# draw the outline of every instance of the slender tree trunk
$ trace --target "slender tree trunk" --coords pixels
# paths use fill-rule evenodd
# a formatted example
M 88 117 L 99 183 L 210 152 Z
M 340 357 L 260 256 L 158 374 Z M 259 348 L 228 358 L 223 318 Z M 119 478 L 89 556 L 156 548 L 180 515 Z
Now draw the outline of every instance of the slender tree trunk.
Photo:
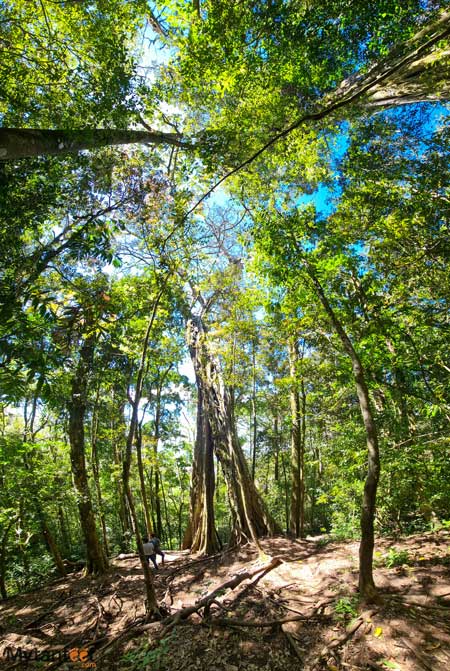
M 371 408 L 368 388 L 366 382 L 364 369 L 357 353 L 343 326 L 337 317 L 312 267 L 308 262 L 307 269 L 317 294 L 337 333 L 346 352 L 351 360 L 356 389 L 365 430 L 368 454 L 368 470 L 364 488 L 363 502 L 361 516 L 361 540 L 359 554 L 359 590 L 362 597 L 369 602 L 376 599 L 377 593 L 373 578 L 374 524 L 376 505 L 376 496 L 380 470 L 380 463 L 377 431 Z
M 66 570 L 57 544 L 47 522 L 46 516 L 42 507 L 37 488 L 33 460 L 33 453 L 29 456 L 25 451 L 22 458 L 25 471 L 27 472 L 28 489 L 32 497 L 35 508 L 38 516 L 43 538 L 48 550 L 54 561 L 57 571 L 60 576 L 66 576 Z M 38 382 L 34 395 L 32 405 L 32 411 L 28 422 L 26 407 L 27 409 L 27 403 L 25 403 L 24 422 L 24 433 L 23 437 L 24 443 L 34 443 L 35 439 L 34 425 L 36 414 L 38 399 L 43 383 L 43 377 Z
M 160 495 L 160 474 L 158 462 L 158 452 L 160 433 L 161 405 L 161 388 L 158 386 L 156 401 L 155 419 L 154 422 L 154 440 L 153 444 L 154 450 L 154 504 L 156 519 L 156 529 L 158 537 L 161 538 L 163 533 L 162 524 L 161 504 Z
M 252 355 L 252 442 L 253 446 L 252 455 L 252 476 L 253 482 L 255 479 L 256 468 L 257 448 L 257 426 L 256 403 L 256 373 L 255 350 L 255 342 L 253 342 Z
M 136 451 L 138 470 L 140 485 L 141 497 L 143 508 L 146 527 L 147 535 L 151 534 L 153 529 L 151 519 L 150 512 L 145 483 L 144 470 L 142 456 L 142 423 L 137 427 L 136 444 Z
M 274 478 L 275 482 L 279 482 L 279 467 L 280 451 L 280 447 L 278 429 L 278 416 L 275 416 L 273 420 L 273 443 L 275 455 L 274 470 Z
M 18 536 L 18 544 L 23 566 L 25 579 L 24 585 L 27 587 L 29 583 L 30 579 L 30 566 L 24 541 L 22 539 L 22 535 L 21 532 Z M 23 496 L 20 496 L 19 503 L 19 526 L 23 533 L 26 528 L 25 508 Z
M 172 549 L 172 531 L 170 521 L 170 517 L 168 513 L 168 510 L 163 481 L 161 477 L 161 490 L 164 509 L 164 513 L 166 522 L 166 527 L 168 531 L 164 536 L 169 547 L 169 549 Z
M 284 456 L 282 452 L 281 457 L 281 461 L 283 474 L 285 493 L 285 528 L 287 534 L 289 531 L 289 491 L 287 475 L 286 470 L 286 466 Z
M 303 537 L 304 533 L 304 448 L 302 426 L 303 421 L 299 390 L 298 373 L 299 353 L 297 340 L 294 339 L 289 342 L 289 359 L 291 383 L 290 395 L 291 413 L 291 496 L 290 519 L 290 531 L 296 537 Z
M 88 374 L 93 358 L 94 342 L 92 337 L 87 337 L 81 348 L 77 368 L 72 378 L 71 393 L 71 399 L 69 405 L 69 433 L 71 465 L 74 485 L 77 493 L 79 514 L 82 532 L 86 548 L 86 573 L 102 574 L 108 569 L 108 563 L 97 534 L 95 519 L 89 488 L 85 457 L 85 445 L 84 422 L 87 399 Z
M 233 520 L 233 535 L 236 542 L 251 538 L 258 545 L 258 537 L 274 533 L 278 530 L 275 522 L 269 514 L 252 480 L 237 434 L 233 419 L 229 393 L 224 384 L 218 362 L 210 350 L 206 341 L 204 327 L 200 317 L 192 315 L 188 323 L 187 338 L 190 352 L 196 374 L 201 381 L 205 405 L 211 430 L 216 455 L 221 464 L 227 487 Z
M 60 130 L 13 128 L 0 128 L 0 160 L 5 161 L 40 155 L 62 155 L 88 149 L 97 149 L 104 146 L 121 145 L 138 143 L 154 145 L 173 145 L 188 149 L 192 146 L 182 141 L 179 135 L 170 133 L 117 129 L 102 129 Z
M 122 474 L 124 490 L 126 494 L 139 556 L 144 575 L 146 594 L 146 609 L 148 614 L 160 614 L 155 593 L 152 574 L 147 561 L 144 550 L 142 537 L 140 533 L 134 500 L 129 483 L 132 457 L 132 450 L 138 426 L 138 414 L 139 404 L 142 396 L 143 382 L 150 336 L 163 290 L 161 289 L 155 299 L 144 339 L 139 367 L 136 380 L 134 396 L 132 403 L 132 412 L 130 420 L 126 443 L 125 457 L 123 463 Z
M 5 600 L 7 599 L 6 576 L 5 578 L 6 570 L 6 565 L 7 543 L 9 533 L 12 527 L 16 521 L 16 518 L 12 518 L 7 525 L 3 532 L 0 548 L 0 596 Z
M 93 473 L 101 524 L 104 550 L 107 557 L 109 554 L 108 541 L 106 527 L 106 523 L 103 499 L 101 490 L 100 479 L 100 471 L 97 440 L 98 428 L 98 410 L 99 388 L 97 391 L 94 410 L 93 412 L 91 436 L 91 453 L 92 469 Z
M 117 482 L 118 508 L 119 518 L 120 520 L 123 538 L 127 538 L 130 532 L 131 528 L 129 517 L 129 511 L 128 513 L 126 494 L 123 485 L 123 481 Z
M 53 559 L 59 575 L 62 576 L 66 576 L 67 573 L 58 546 L 45 518 L 45 516 L 41 508 L 39 506 L 38 513 L 40 520 L 42 533 L 46 544 L 49 551 Z
M 70 535 L 65 519 L 63 510 L 61 505 L 58 505 L 58 516 L 59 528 L 62 544 L 62 550 L 66 555 L 71 553 L 72 545 Z

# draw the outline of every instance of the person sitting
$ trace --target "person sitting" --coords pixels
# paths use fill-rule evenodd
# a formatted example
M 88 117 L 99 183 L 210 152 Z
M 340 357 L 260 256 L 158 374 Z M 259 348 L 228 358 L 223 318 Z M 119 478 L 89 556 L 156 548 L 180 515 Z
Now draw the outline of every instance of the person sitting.
M 147 536 L 143 536 L 143 547 L 146 558 L 149 565 L 151 560 L 153 564 L 156 571 L 158 569 L 157 565 L 156 558 L 155 546 L 153 542 L 149 540 Z
M 161 549 L 160 544 L 160 540 L 154 533 L 150 533 L 150 542 L 153 543 L 155 553 L 161 556 L 162 560 L 162 564 L 164 567 L 165 561 L 165 556 Z

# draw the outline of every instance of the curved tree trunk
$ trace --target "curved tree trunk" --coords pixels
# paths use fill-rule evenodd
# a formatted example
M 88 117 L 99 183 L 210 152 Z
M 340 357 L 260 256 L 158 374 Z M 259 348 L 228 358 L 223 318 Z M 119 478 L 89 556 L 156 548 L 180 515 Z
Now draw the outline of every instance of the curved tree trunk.
M 201 381 L 205 406 L 212 433 L 215 454 L 221 465 L 227 487 L 233 520 L 233 537 L 236 542 L 251 538 L 256 542 L 258 537 L 279 531 L 275 522 L 266 509 L 251 477 L 248 466 L 237 436 L 229 392 L 224 385 L 218 361 L 209 349 L 201 317 L 192 315 L 187 324 L 187 340 L 196 375 Z
M 374 524 L 376 505 L 376 497 L 380 471 L 380 461 L 377 429 L 371 408 L 369 393 L 361 360 L 343 326 L 336 315 L 311 265 L 306 261 L 307 271 L 312 281 L 317 294 L 337 333 L 345 350 L 350 357 L 360 409 L 366 433 L 366 439 L 368 455 L 368 467 L 364 490 L 361 517 L 361 540 L 359 552 L 359 590 L 362 597 L 369 602 L 376 599 L 377 593 L 373 578 Z

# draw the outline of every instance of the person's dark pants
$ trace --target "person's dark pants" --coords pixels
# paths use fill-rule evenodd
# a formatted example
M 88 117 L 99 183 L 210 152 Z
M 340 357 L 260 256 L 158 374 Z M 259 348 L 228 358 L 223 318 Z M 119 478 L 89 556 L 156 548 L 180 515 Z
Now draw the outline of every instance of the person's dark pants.
M 164 557 L 165 557 L 164 553 L 160 550 L 156 550 L 156 554 L 160 556 L 161 556 L 162 560 L 162 564 L 164 565 Z
M 157 565 L 156 558 L 156 554 L 151 554 L 153 555 L 146 555 L 148 563 L 150 564 L 150 560 L 152 562 L 156 570 L 158 568 Z

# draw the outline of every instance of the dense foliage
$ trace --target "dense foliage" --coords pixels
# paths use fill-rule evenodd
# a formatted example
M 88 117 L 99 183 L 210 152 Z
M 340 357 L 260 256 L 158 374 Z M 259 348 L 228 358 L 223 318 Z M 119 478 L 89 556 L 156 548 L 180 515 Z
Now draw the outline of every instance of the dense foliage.
M 375 532 L 396 534 L 448 525 L 450 503 L 448 313 L 449 134 L 447 107 L 449 18 L 440 2 L 347 2 L 172 0 L 150 8 L 146 2 L 1 2 L 0 45 L 7 57 L 0 62 L 0 114 L 3 128 L 68 129 L 156 129 L 188 138 L 190 148 L 138 146 L 106 147 L 64 156 L 43 156 L 0 162 L 0 362 L 0 588 L 2 596 L 32 587 L 55 568 L 61 573 L 86 556 L 86 537 L 79 503 L 89 501 L 100 545 L 107 554 L 135 550 L 132 503 L 127 493 L 126 462 L 131 453 L 130 485 L 141 533 L 154 529 L 168 548 L 182 547 L 193 514 L 196 462 L 196 412 L 212 413 L 211 403 L 201 410 L 202 382 L 194 375 L 184 334 L 190 319 L 201 317 L 207 344 L 202 361 L 223 394 L 224 410 L 247 460 L 248 472 L 277 528 L 297 535 L 328 532 L 342 538 L 358 536 L 367 464 L 367 436 L 375 430 L 381 465 Z M 217 434 L 210 497 L 220 544 L 234 538 L 236 521 Z M 232 174 L 208 201 L 201 197 L 231 170 Z M 369 416 L 364 416 L 360 390 L 366 387 Z M 160 50 L 158 62 L 149 63 L 155 41 Z M 85 468 L 86 487 L 76 480 Z M 210 414 L 210 431 L 219 433 Z

